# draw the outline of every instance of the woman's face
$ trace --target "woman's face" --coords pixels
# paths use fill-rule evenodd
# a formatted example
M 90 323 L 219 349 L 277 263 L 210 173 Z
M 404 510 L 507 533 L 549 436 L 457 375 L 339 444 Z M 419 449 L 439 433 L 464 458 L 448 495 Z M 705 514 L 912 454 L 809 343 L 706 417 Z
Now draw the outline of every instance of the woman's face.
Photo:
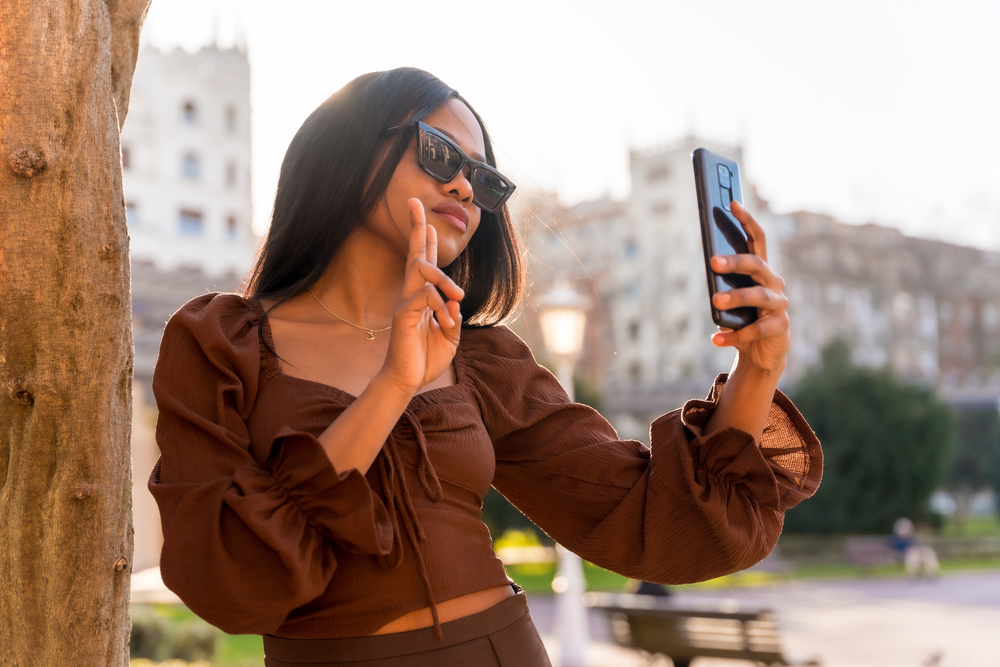
M 444 267 L 452 263 L 466 247 L 480 224 L 481 210 L 472 200 L 472 188 L 463 168 L 450 182 L 442 183 L 423 171 L 418 162 L 415 132 L 411 137 L 409 146 L 396 168 L 386 191 L 383 204 L 375 209 L 366 222 L 366 227 L 383 238 L 405 256 L 407 252 L 410 227 L 410 220 L 407 201 L 415 196 L 423 203 L 428 224 L 436 228 L 438 244 L 438 266 Z M 466 105 L 454 98 L 423 119 L 424 123 L 450 137 L 471 158 L 485 162 L 485 145 L 481 129 L 475 117 Z

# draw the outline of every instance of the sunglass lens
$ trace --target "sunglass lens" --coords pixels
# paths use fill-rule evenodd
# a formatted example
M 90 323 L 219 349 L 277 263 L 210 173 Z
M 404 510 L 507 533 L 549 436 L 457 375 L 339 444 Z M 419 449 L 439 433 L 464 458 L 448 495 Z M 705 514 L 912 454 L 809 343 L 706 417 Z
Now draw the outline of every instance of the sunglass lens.
M 479 167 L 474 170 L 472 184 L 474 194 L 477 201 L 482 207 L 491 210 L 495 208 L 501 202 L 511 186 L 499 173 Z
M 462 164 L 462 158 L 458 151 L 450 143 L 439 137 L 429 133 L 421 132 L 421 139 L 423 143 L 423 166 L 428 172 L 444 181 L 448 181 L 455 176 Z

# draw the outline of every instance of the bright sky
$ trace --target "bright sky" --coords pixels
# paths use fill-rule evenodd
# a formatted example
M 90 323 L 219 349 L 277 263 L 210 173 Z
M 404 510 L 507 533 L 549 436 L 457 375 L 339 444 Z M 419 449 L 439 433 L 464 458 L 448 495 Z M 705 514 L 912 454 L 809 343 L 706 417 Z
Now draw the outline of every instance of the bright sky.
M 829 2 L 693 0 L 525 1 L 423 4 L 393 0 L 269 0 L 153 0 L 143 35 L 149 43 L 167 50 L 179 46 L 192 51 L 218 37 L 221 46 L 231 45 L 238 30 L 246 41 L 251 62 L 255 230 L 265 229 L 278 171 L 287 144 L 306 116 L 325 98 L 360 73 L 406 65 L 424 67 L 458 90 L 480 111 L 493 135 L 501 167 L 524 190 L 556 190 L 566 204 L 608 195 L 624 198 L 629 192 L 628 151 L 670 144 L 690 132 L 709 140 L 744 145 L 743 175 L 780 212 L 802 209 L 830 213 L 847 222 L 872 222 L 899 227 L 910 234 L 1000 250 L 1000 100 L 996 30 L 1000 23 L 1000 2 L 962 0 L 948 2 L 856 0 Z

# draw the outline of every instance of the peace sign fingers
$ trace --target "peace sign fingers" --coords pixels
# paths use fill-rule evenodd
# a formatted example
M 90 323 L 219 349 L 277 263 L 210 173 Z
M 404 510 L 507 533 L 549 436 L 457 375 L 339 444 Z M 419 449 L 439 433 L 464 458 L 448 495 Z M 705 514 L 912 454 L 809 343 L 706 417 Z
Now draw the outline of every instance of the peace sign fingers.
M 427 224 L 425 210 L 419 199 L 411 198 L 408 202 L 411 224 L 406 272 L 402 297 L 406 299 L 429 283 L 440 289 L 451 300 L 461 300 L 464 295 L 463 290 L 437 266 L 438 243 L 436 229 Z

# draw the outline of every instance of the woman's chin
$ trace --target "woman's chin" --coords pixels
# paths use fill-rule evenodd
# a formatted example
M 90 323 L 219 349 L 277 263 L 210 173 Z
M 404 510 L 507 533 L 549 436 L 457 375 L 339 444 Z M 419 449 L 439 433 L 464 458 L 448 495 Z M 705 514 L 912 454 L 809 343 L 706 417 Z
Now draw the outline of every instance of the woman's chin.
M 464 247 L 460 249 L 448 247 L 443 247 L 439 246 L 438 249 L 437 266 L 440 268 L 444 268 L 452 264 L 457 259 Z

